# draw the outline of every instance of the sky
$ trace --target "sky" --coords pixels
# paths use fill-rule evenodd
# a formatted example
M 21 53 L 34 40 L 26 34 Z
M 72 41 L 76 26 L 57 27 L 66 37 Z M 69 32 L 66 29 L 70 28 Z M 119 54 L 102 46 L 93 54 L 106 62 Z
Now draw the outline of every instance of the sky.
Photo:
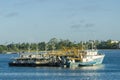
M 78 41 L 97 40 L 106 40 L 110 39 L 115 40 L 120 40 L 120 0 L 0 0 L 0 43 L 4 43 L 2 44 L 13 42 L 37 42 L 48 41 L 52 38 L 62 39 L 64 40 L 68 39 L 72 41 Z

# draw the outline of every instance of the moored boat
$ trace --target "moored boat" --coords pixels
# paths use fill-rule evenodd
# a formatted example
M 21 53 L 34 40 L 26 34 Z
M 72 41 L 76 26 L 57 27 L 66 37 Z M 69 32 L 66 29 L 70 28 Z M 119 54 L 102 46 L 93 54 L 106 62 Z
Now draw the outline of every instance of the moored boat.
M 69 67 L 72 66 L 88 66 L 95 65 L 102 64 L 103 60 L 105 55 L 100 53 L 99 54 L 97 50 L 82 50 L 84 51 L 79 51 L 78 53 L 78 57 L 72 57 L 68 58 L 68 61 L 66 65 Z
M 57 67 L 61 66 L 61 59 L 60 61 L 59 57 L 55 56 L 51 56 L 46 53 L 42 54 L 34 54 L 28 53 L 26 54 L 25 52 L 24 54 L 20 54 L 20 56 L 16 58 L 12 58 L 10 62 L 8 63 L 10 67 L 11 66 L 23 66 L 23 67 L 27 66 L 32 67 L 30 66 L 34 67 L 39 66 L 41 67 L 42 66 L 53 67 Z

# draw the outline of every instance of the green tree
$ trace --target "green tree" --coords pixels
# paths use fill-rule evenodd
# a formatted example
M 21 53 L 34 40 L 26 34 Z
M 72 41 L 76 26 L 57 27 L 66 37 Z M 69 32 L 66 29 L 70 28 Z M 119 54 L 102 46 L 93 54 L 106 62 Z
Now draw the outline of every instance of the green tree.
M 45 42 L 42 42 L 38 43 L 38 48 L 40 51 L 44 51 L 46 47 L 46 43 Z

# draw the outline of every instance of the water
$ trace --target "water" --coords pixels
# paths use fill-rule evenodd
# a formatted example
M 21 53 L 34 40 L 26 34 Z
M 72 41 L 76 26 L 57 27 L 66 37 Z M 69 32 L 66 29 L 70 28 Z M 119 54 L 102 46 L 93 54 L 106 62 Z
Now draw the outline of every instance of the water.
M 17 55 L 15 54 L 0 54 L 0 80 L 120 80 L 120 50 L 100 50 L 99 52 L 105 53 L 105 55 L 106 55 L 102 65 L 81 67 L 64 68 L 54 67 L 9 67 L 8 64 L 9 60 L 11 57 L 15 57 Z

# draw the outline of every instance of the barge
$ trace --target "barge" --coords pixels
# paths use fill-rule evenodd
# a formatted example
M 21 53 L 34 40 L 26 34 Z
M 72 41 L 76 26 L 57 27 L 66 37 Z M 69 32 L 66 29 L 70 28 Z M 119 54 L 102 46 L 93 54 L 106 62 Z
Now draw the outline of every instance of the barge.
M 10 67 L 11 66 L 22 66 L 26 67 L 24 66 L 34 67 L 41 66 L 39 67 L 43 66 L 56 67 L 58 67 L 62 65 L 62 61 L 60 57 L 55 56 L 51 56 L 46 53 L 44 54 L 34 54 L 28 53 L 26 54 L 25 52 L 23 55 L 22 53 L 19 57 L 15 58 L 12 58 L 10 62 L 8 63 Z

